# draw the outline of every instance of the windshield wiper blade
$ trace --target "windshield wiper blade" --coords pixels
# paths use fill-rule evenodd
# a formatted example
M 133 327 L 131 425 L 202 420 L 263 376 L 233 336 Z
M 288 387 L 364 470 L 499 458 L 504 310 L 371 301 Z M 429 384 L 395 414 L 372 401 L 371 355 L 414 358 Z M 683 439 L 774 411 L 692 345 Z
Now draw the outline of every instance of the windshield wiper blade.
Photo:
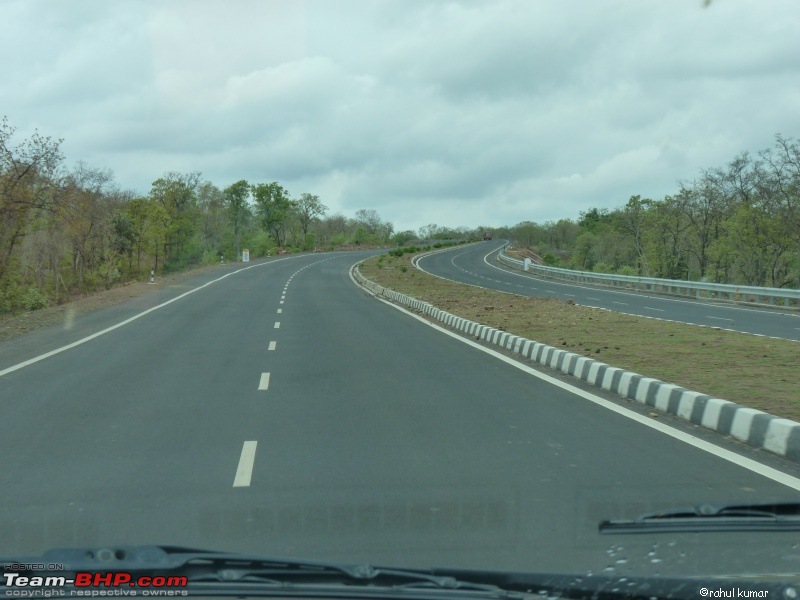
M 777 503 L 725 504 L 703 504 L 692 507 L 679 508 L 661 512 L 644 514 L 632 520 L 605 520 L 600 523 L 599 528 L 600 533 L 638 533 L 683 532 L 738 531 L 800 531 L 800 503 L 796 502 Z

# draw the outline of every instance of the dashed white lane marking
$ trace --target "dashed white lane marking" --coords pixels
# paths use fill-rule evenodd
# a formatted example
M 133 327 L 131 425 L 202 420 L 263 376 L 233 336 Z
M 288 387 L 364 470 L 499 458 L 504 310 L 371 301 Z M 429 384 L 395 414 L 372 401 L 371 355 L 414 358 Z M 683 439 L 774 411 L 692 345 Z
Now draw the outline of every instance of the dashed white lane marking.
M 557 294 L 558 292 L 551 290 L 543 290 L 547 293 Z
M 261 376 L 258 388 L 258 390 L 267 390 L 269 386 L 270 377 L 270 373 L 266 372 L 268 373 L 262 373 Z
M 274 351 L 276 348 L 276 341 L 270 341 L 268 348 L 269 351 Z
M 732 321 L 732 319 L 720 317 L 712 316 L 707 316 L 707 318 L 718 320 L 731 321 Z
M 666 312 L 664 311 L 666 310 L 657 308 L 644 306 L 643 309 L 648 310 L 656 311 L 661 312 Z
M 277 313 L 282 313 L 282 309 L 280 308 L 278 308 L 277 311 Z
M 620 305 L 624 305 L 626 306 L 629 304 L 622 302 L 612 301 L 612 303 Z
M 275 330 L 276 329 L 280 328 L 280 321 L 276 321 L 274 325 Z
M 294 259 L 296 257 L 286 257 L 245 267 L 228 273 L 170 299 L 113 325 L 66 345 L 11 366 L 0 371 L 0 377 L 36 363 L 50 357 L 83 344 L 124 326 L 144 316 L 180 300 L 187 296 L 205 288 L 228 277 L 247 270 L 275 263 L 281 261 Z
M 284 304 L 284 302 L 286 301 L 282 300 L 281 299 L 280 304 Z
M 577 297 L 573 294 L 562 294 L 569 297 Z
M 249 487 L 251 482 L 252 473 L 257 445 L 257 441 L 244 441 L 233 485 L 233 487 Z
M 600 299 L 598 298 L 591 297 L 587 297 L 587 299 L 595 301 L 600 301 Z

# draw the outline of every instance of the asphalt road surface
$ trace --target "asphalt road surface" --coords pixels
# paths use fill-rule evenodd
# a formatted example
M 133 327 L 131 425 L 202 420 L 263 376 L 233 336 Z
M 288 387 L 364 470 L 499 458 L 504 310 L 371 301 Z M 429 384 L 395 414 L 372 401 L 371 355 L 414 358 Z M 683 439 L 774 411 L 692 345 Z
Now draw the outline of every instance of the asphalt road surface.
M 399 566 L 446 566 L 533 571 L 701 574 L 766 570 L 797 570 L 800 560 L 796 533 L 600 536 L 598 521 L 704 502 L 793 500 L 800 488 L 797 465 L 664 416 L 652 428 L 630 417 L 640 408 L 605 395 L 622 407 L 620 413 L 575 394 L 566 379 L 557 386 L 441 331 L 364 293 L 349 277 L 348 268 L 369 252 L 300 255 L 216 271 L 50 329 L 0 344 L 0 446 L 3 452 L 0 473 L 0 555 L 37 554 L 51 547 L 121 544 L 166 544 Z M 43 355 L 103 331 L 101 335 L 37 360 Z M 698 443 L 687 443 L 667 431 L 696 436 Z
M 597 287 L 563 283 L 541 278 L 506 266 L 497 261 L 497 255 L 506 242 L 494 240 L 431 254 L 419 260 L 419 266 L 429 273 L 457 281 L 527 296 L 551 297 L 567 300 L 571 299 L 578 304 L 612 310 L 617 312 L 707 326 L 785 339 L 800 341 L 800 313 L 788 310 L 733 305 L 722 303 L 673 298 L 668 296 L 611 290 Z

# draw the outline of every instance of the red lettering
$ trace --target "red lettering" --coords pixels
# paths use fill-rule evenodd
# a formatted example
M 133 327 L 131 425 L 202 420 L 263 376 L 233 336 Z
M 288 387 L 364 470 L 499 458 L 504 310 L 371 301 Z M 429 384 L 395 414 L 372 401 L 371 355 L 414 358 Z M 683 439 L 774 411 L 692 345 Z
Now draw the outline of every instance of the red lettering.
M 111 586 L 114 578 L 114 573 L 101 574 L 103 573 L 95 573 L 93 582 L 93 586 L 97 587 L 103 585 L 107 587 Z

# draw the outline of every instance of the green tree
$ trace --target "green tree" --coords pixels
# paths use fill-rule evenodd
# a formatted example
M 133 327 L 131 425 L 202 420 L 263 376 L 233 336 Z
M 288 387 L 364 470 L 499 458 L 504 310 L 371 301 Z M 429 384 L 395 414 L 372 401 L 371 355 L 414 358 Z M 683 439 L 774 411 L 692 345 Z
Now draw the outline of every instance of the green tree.
M 303 234 L 304 239 L 308 236 L 310 224 L 325 214 L 328 209 L 320 200 L 319 196 L 304 192 L 296 202 L 296 207 L 297 215 Z
M 188 258 L 186 251 L 192 238 L 196 234 L 199 221 L 196 190 L 200 182 L 200 172 L 185 174 L 170 172 L 153 182 L 150 194 L 151 199 L 155 200 L 164 210 L 164 265 L 174 260 L 182 262 Z
M 249 200 L 251 192 L 251 187 L 246 180 L 242 179 L 224 189 L 225 206 L 227 208 L 229 221 L 233 231 L 234 247 L 234 252 L 237 257 L 241 255 L 242 246 L 241 241 L 243 231 L 252 214 L 250 207 Z
M 272 234 L 278 245 L 283 245 L 284 241 L 283 235 L 284 225 L 290 214 L 292 206 L 288 191 L 276 182 L 260 183 L 251 186 L 251 191 L 263 229 Z
M 12 140 L 16 130 L 10 126 L 5 116 L 0 123 L 0 285 L 10 265 L 15 249 L 25 236 L 32 231 L 31 224 L 43 211 L 55 215 L 59 210 L 55 189 L 55 173 L 63 159 L 60 149 L 61 141 L 42 136 L 37 132 L 17 145 L 13 145 Z

